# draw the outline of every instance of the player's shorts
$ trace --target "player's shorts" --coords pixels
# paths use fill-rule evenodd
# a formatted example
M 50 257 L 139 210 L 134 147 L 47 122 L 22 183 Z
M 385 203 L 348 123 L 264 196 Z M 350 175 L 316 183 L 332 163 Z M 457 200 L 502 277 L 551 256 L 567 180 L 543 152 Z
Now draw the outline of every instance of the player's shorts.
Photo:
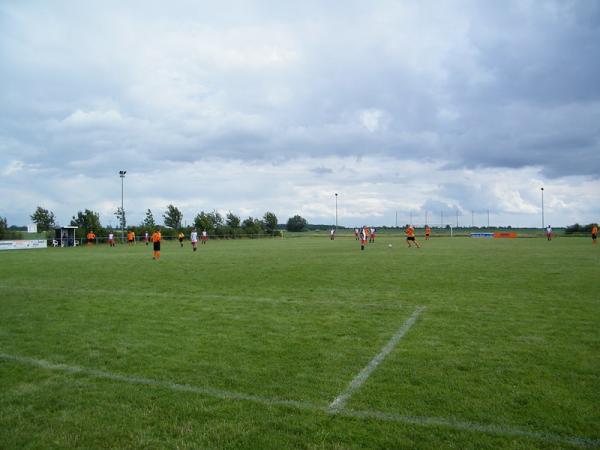
M 156 242 L 154 242 L 153 245 L 154 251 L 160 251 L 160 241 Z
M 179 242 L 183 242 L 183 238 L 179 238 Z
M 597 239 L 597 235 L 596 234 L 592 234 L 592 240 L 596 240 Z
M 128 243 L 132 243 L 135 241 L 132 239 L 128 239 Z
M 114 242 L 114 240 L 110 239 L 108 241 L 109 244 L 113 244 Z
M 415 237 L 414 236 L 410 236 L 405 239 L 408 241 L 415 241 Z

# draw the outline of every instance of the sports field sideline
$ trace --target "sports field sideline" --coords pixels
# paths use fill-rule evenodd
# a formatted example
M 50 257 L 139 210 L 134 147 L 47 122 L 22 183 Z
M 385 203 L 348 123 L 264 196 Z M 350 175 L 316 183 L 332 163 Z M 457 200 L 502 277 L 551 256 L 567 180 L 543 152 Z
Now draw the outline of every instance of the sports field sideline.
M 450 238 L 421 241 L 422 249 L 406 248 L 401 238 L 382 238 L 361 252 L 356 240 L 298 239 L 211 241 L 194 253 L 188 244 L 164 243 L 160 262 L 151 260 L 151 246 L 106 246 L 3 252 L 0 256 L 0 448 L 141 448 L 567 448 L 600 447 L 600 251 L 585 238 L 489 240 Z

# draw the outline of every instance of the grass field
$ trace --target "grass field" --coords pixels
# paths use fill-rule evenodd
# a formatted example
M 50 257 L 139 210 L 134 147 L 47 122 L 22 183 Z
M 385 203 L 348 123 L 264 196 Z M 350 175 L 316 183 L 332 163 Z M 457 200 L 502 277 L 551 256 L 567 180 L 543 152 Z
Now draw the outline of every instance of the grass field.
M 423 249 L 407 248 L 399 238 L 385 238 L 361 252 L 353 239 L 296 239 L 211 241 L 195 253 L 174 243 L 164 243 L 161 261 L 152 261 L 150 246 L 3 251 L 0 257 L 0 448 L 319 448 L 575 448 L 600 446 L 600 247 L 583 238 L 495 240 L 444 238 L 422 241 Z

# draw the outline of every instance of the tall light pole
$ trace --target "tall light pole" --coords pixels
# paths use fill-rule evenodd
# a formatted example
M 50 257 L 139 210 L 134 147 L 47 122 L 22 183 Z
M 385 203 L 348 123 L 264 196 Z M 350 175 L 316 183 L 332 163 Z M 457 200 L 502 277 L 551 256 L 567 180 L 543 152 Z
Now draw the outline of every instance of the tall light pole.
M 541 187 L 541 197 L 542 215 L 542 231 L 545 227 L 544 210 L 544 187 Z
M 123 202 L 124 196 L 123 194 L 124 190 L 124 179 L 127 172 L 123 170 L 122 169 L 119 173 L 122 182 L 121 197 L 121 241 L 123 244 L 124 240 L 124 200 Z
M 338 220 L 338 193 L 335 193 L 335 231 L 337 234 Z

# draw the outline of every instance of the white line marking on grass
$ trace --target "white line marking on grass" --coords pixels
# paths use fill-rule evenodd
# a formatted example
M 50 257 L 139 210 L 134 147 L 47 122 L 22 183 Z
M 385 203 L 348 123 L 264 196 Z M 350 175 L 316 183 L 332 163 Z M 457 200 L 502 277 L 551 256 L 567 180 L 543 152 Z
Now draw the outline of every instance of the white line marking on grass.
M 332 410 L 343 409 L 351 396 L 355 391 L 361 387 L 375 369 L 394 348 L 406 333 L 414 324 L 419 316 L 426 307 L 418 307 L 399 329 L 383 348 L 357 376 L 353 379 L 344 392 L 334 399 L 329 406 Z
M 289 406 L 306 409 L 314 409 L 315 405 L 307 403 L 292 400 L 276 399 L 272 399 L 254 395 L 224 390 L 208 387 L 200 387 L 158 380 L 135 376 L 128 376 L 100 370 L 62 364 L 53 363 L 43 360 L 25 357 L 16 356 L 0 353 L 0 359 L 8 360 L 39 367 L 50 370 L 64 372 L 72 374 L 81 374 L 93 377 L 134 384 L 140 384 L 164 388 L 175 391 L 180 391 L 201 394 L 221 399 L 244 400 L 268 405 Z
M 584 437 L 574 436 L 568 436 L 489 424 L 481 424 L 444 418 L 412 416 L 376 411 L 360 411 L 341 408 L 332 410 L 329 406 L 294 400 L 276 399 L 207 387 L 201 387 L 158 380 L 135 376 L 128 376 L 100 370 L 54 363 L 44 360 L 0 353 L 0 359 L 38 367 L 49 370 L 82 375 L 126 383 L 146 385 L 178 392 L 187 392 L 227 400 L 247 401 L 268 406 L 292 407 L 299 410 L 317 412 L 336 416 L 372 420 L 379 420 L 404 424 L 428 427 L 440 427 L 469 432 L 529 438 L 555 444 L 567 444 L 588 447 L 600 447 L 600 441 Z

